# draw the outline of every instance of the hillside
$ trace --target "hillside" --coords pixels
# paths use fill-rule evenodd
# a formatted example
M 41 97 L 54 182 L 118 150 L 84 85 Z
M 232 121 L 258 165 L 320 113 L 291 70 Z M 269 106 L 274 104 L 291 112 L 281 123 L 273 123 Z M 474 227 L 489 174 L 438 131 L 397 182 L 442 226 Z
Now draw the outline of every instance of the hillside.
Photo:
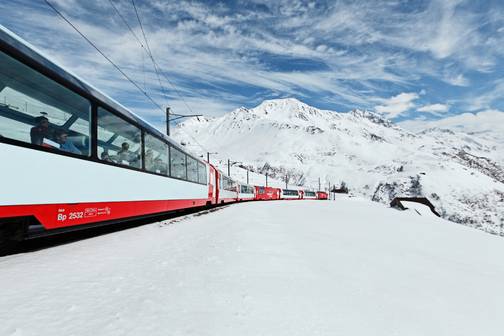
M 217 118 L 194 118 L 178 125 L 173 136 L 194 152 L 203 154 L 206 150 L 219 153 L 214 158 L 238 160 L 253 171 L 266 173 L 279 180 L 288 179 L 289 184 L 317 188 L 319 177 L 323 186 L 345 182 L 353 193 L 386 204 L 395 196 L 427 196 L 444 218 L 499 235 L 504 224 L 504 170 L 500 161 L 501 145 L 485 138 L 444 129 L 434 128 L 418 133 L 412 133 L 371 112 L 356 110 L 348 113 L 320 110 L 293 99 L 267 100 L 253 109 L 241 108 Z

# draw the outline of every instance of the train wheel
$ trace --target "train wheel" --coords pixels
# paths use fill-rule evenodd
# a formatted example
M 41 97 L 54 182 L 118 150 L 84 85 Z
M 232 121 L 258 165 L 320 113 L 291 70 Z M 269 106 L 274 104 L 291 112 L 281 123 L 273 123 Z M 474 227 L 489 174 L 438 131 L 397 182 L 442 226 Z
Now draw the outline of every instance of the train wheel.
M 25 236 L 27 225 L 20 223 L 0 223 L 0 256 L 2 256 L 12 252 Z

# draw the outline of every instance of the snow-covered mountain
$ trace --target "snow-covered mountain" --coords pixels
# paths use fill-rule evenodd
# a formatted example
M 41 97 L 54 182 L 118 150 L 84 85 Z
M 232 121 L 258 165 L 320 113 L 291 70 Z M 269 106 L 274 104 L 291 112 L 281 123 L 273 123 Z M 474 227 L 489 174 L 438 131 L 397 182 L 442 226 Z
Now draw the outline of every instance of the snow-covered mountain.
M 323 186 L 345 182 L 351 192 L 387 204 L 394 196 L 424 196 L 430 199 L 444 218 L 493 233 L 500 234 L 504 226 L 504 169 L 501 160 L 502 145 L 489 139 L 438 128 L 433 128 L 417 133 L 412 133 L 373 113 L 359 110 L 343 113 L 316 109 L 295 99 L 267 100 L 253 109 L 241 108 L 217 118 L 193 118 L 177 126 L 174 133 L 175 138 L 194 152 L 202 154 L 207 151 L 218 152 L 214 157 L 239 161 L 253 171 L 263 173 L 268 172 L 269 176 L 282 180 L 288 179 L 289 184 L 317 188 L 319 177 Z

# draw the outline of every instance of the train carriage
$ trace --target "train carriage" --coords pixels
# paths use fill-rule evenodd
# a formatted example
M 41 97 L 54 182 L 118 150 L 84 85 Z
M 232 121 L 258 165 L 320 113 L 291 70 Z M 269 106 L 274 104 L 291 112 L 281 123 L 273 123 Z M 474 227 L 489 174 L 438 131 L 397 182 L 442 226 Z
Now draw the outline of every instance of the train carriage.
M 238 201 L 247 201 L 254 200 L 255 198 L 255 187 L 247 184 L 239 183 L 239 187 L 238 185 L 239 190 L 238 197 Z
M 286 200 L 299 199 L 301 198 L 299 190 L 285 189 L 281 189 L 280 195 L 280 199 Z
M 218 195 L 218 203 L 221 204 L 235 202 L 238 200 L 238 183 L 231 178 L 227 176 L 223 173 L 217 169 L 217 177 L 219 182 Z
M 138 218 L 185 208 L 217 204 L 218 186 L 215 178 L 218 174 L 213 167 L 193 156 L 165 135 L 119 104 L 80 79 L 52 63 L 6 29 L 0 29 L 0 160 L 2 164 L 0 168 L 0 246 L 33 234 L 39 235 L 56 232 L 66 228 L 99 223 L 110 223 L 128 218 Z
M 307 190 L 304 190 L 303 195 L 303 199 L 317 199 L 317 195 L 316 192 Z
M 317 199 L 322 200 L 327 200 L 328 198 L 328 193 L 323 191 L 319 191 L 315 194 L 317 195 Z
M 282 190 L 278 188 L 259 186 L 255 186 L 255 200 L 276 200 L 280 199 L 280 190 Z

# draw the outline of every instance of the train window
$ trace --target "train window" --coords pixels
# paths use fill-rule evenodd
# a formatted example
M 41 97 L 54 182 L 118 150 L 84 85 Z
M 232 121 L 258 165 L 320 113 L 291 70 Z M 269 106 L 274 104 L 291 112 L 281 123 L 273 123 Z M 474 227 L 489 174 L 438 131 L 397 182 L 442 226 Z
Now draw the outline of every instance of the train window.
M 183 179 L 187 179 L 186 160 L 186 155 L 182 152 L 175 148 L 170 146 L 170 166 L 171 176 L 177 178 Z
M 264 194 L 265 192 L 265 188 L 263 187 L 259 187 L 259 194 Z
M 138 168 L 142 168 L 141 143 L 141 130 L 99 106 L 98 111 L 98 155 L 101 160 Z
M 225 190 L 232 191 L 236 191 L 236 186 L 234 181 L 228 177 L 224 176 L 223 177 L 223 184 L 222 188 Z
M 207 184 L 207 172 L 206 165 L 200 162 L 198 162 L 198 182 L 202 184 Z
M 77 94 L 11 57 L 0 52 L 0 120 L 0 136 L 36 145 L 58 149 L 62 151 L 89 156 L 90 152 L 89 140 L 90 134 L 90 105 L 89 101 Z
M 298 191 L 296 190 L 292 190 L 284 189 L 283 191 L 283 195 L 288 196 L 299 196 Z
M 198 170 L 197 161 L 191 157 L 187 156 L 187 175 L 188 173 L 187 179 L 190 181 L 194 182 L 198 182 Z
M 168 173 L 168 145 L 163 141 L 147 133 L 145 135 L 145 169 L 150 172 L 153 172 L 165 175 L 169 174 Z

